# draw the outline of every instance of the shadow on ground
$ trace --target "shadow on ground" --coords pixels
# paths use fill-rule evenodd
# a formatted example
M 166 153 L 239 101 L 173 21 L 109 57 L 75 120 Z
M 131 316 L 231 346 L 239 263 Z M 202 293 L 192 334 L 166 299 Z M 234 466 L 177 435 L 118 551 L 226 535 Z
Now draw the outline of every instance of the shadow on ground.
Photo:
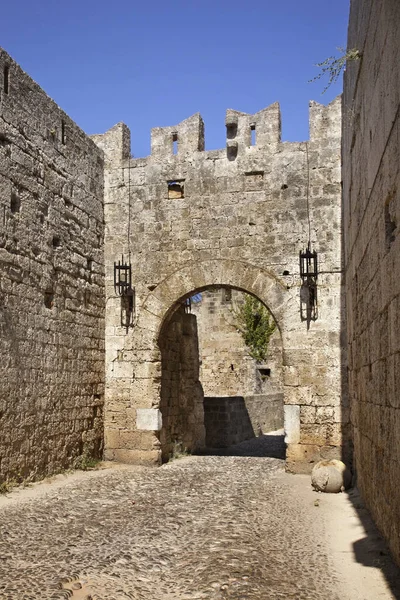
M 356 561 L 365 566 L 380 569 L 393 596 L 396 600 L 400 600 L 400 571 L 399 566 L 395 563 L 387 544 L 377 528 L 357 488 L 354 488 L 348 491 L 348 496 L 355 509 L 364 529 L 365 536 L 353 543 L 353 550 Z
M 270 433 L 272 434 L 267 434 L 247 440 L 226 448 L 206 448 L 197 454 L 219 456 L 265 457 L 276 458 L 284 460 L 286 456 L 286 446 L 284 440 L 284 435 L 280 433 Z

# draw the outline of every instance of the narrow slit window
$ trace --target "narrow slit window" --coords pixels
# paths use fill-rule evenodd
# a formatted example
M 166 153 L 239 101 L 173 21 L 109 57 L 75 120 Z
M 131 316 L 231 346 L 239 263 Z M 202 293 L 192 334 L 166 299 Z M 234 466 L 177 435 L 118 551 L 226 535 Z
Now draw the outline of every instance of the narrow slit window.
M 3 74 L 3 80 L 4 92 L 7 96 L 9 92 L 9 66 L 5 64 Z
M 232 301 L 232 292 L 231 288 L 223 288 L 223 292 L 222 299 L 223 302 L 227 303 Z
M 12 191 L 11 196 L 10 209 L 12 214 L 18 213 L 20 212 L 21 202 L 20 198 L 18 194 Z
M 251 146 L 255 146 L 256 144 L 256 124 L 255 126 L 254 124 L 250 126 L 251 132 Z
M 61 142 L 64 146 L 66 143 L 66 131 L 65 124 L 64 120 L 62 120 L 61 125 Z
M 233 139 L 236 138 L 238 126 L 237 128 L 237 123 L 230 123 L 226 125 L 226 133 L 227 139 Z
M 174 133 L 172 137 L 173 147 L 173 153 L 175 156 L 178 152 L 178 134 L 176 133 Z

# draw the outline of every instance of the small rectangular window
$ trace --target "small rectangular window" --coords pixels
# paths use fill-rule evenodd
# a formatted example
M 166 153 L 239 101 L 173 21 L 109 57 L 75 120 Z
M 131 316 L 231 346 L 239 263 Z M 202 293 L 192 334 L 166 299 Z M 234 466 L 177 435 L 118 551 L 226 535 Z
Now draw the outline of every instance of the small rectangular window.
M 65 123 L 62 119 L 61 126 L 61 142 L 64 146 L 66 143 L 66 132 Z
M 176 133 L 174 133 L 172 137 L 173 147 L 173 153 L 175 156 L 178 152 L 178 134 Z
M 263 189 L 264 185 L 264 171 L 255 171 L 251 172 L 245 172 L 245 191 L 255 191 Z
M 256 125 L 254 124 L 250 126 L 251 132 L 251 146 L 255 146 L 256 144 Z
M 177 199 L 184 198 L 184 184 L 185 180 L 181 179 L 182 180 L 178 180 L 168 181 L 168 198 L 171 199 Z
M 3 75 L 3 80 L 4 92 L 7 96 L 9 92 L 9 66 L 7 65 L 4 66 Z
M 265 379 L 270 377 L 271 375 L 271 370 L 270 368 L 258 367 L 257 369 L 262 379 Z

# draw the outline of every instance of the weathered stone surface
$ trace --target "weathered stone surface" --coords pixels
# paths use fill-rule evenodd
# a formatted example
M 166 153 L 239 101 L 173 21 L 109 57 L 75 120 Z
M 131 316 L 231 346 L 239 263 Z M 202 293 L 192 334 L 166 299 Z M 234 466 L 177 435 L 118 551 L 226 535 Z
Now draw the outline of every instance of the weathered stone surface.
M 161 353 L 163 333 L 178 306 L 194 292 L 223 285 L 256 295 L 270 310 L 278 326 L 282 355 L 284 404 L 296 407 L 301 445 L 341 446 L 347 412 L 337 413 L 344 388 L 341 370 L 344 359 L 340 339 L 341 317 L 340 98 L 326 106 L 310 103 L 310 142 L 294 143 L 281 142 L 279 104 L 274 104 L 253 115 L 231 110 L 227 114 L 227 146 L 224 150 L 204 151 L 204 125 L 198 114 L 174 126 L 152 130 L 152 155 L 141 159 L 131 159 L 129 129 L 122 123 L 90 140 L 2 50 L 0 55 L 1 91 L 0 142 L 0 195 L 4 213 L 0 244 L 2 315 L 1 360 L 4 381 L 0 412 L 4 434 L 0 442 L 2 476 L 58 469 L 69 465 L 85 444 L 101 452 L 104 381 L 107 408 L 104 420 L 108 457 L 144 460 L 147 450 L 150 463 L 167 451 L 168 435 L 143 432 L 136 427 L 137 410 L 160 410 L 166 424 L 166 405 L 177 408 L 180 433 L 186 430 L 188 440 L 204 438 L 204 424 L 200 417 L 202 390 L 195 382 L 196 359 L 190 332 L 175 330 L 175 340 L 187 341 L 188 355 L 182 381 L 191 382 L 183 392 L 171 378 L 170 392 L 179 388 L 178 396 L 167 398 L 165 374 L 177 372 L 170 365 L 180 364 L 175 351 Z M 318 320 L 305 323 L 299 316 L 300 288 L 297 252 L 310 241 L 319 254 Z M 129 299 L 119 297 L 114 290 L 114 263 L 123 255 L 131 264 L 135 293 L 131 295 L 133 319 L 124 324 Z M 315 406 L 314 419 L 300 422 L 301 408 Z M 191 413 L 188 390 L 194 390 L 195 411 Z M 257 142 L 251 145 L 254 128 Z M 106 339 L 104 376 L 104 334 Z
M 351 474 L 344 463 L 341 461 L 333 459 L 320 461 L 314 466 L 311 475 L 311 482 L 314 490 L 329 493 L 338 493 L 348 488 L 351 482 Z
M 361 60 L 348 62 L 344 80 L 343 133 L 343 180 L 347 321 L 349 352 L 350 411 L 354 437 L 355 464 L 358 485 L 375 520 L 389 542 L 392 551 L 400 564 L 400 497 L 399 493 L 400 467 L 399 439 L 400 421 L 399 387 L 400 381 L 399 335 L 400 295 L 400 238 L 399 234 L 400 212 L 400 118 L 399 113 L 400 65 L 400 3 L 396 0 L 383 0 L 379 2 L 352 0 L 347 48 L 356 48 L 362 56 Z
M 200 369 L 200 377 L 205 396 L 242 396 L 247 397 L 254 394 L 273 395 L 282 393 L 282 343 L 279 329 L 275 330 L 269 342 L 267 360 L 262 365 L 251 357 L 244 341 L 243 336 L 239 330 L 239 323 L 235 315 L 240 306 L 244 303 L 247 295 L 239 291 L 228 288 L 219 288 L 202 292 L 200 300 L 192 303 L 191 311 L 197 318 L 199 342 L 199 352 L 201 360 Z M 267 368 L 269 375 L 264 375 Z
M 206 446 L 209 448 L 217 448 L 228 447 L 241 442 L 256 437 L 253 427 L 247 409 L 245 402 L 243 397 L 236 396 L 222 397 L 206 397 L 204 399 L 204 419 L 206 435 Z
M 137 409 L 136 426 L 138 430 L 159 431 L 162 427 L 162 415 L 159 409 Z
M 25 596 L 32 600 L 76 598 L 67 591 L 79 583 L 83 595 L 106 600 L 148 600 L 172 598 L 176 600 L 221 600 L 225 598 L 259 600 L 270 598 L 306 598 L 310 600 L 337 600 L 341 597 L 335 574 L 329 567 L 329 556 L 324 539 L 324 523 L 306 493 L 298 494 L 292 478 L 283 472 L 284 461 L 271 458 L 252 457 L 252 447 L 248 446 L 244 456 L 192 457 L 174 461 L 158 469 L 120 468 L 87 474 L 60 487 L 53 486 L 41 497 L 0 507 L 0 528 L 2 555 L 0 563 L 0 597 L 10 600 L 22 600 Z M 289 563 L 291 568 L 282 578 L 282 567 Z
M 103 157 L 103 153 L 77 126 L 4 51 L 0 49 L 0 199 L 1 209 L 0 232 L 0 360 L 1 379 L 0 400 L 0 481 L 41 475 L 69 467 L 85 446 L 97 455 L 101 455 L 103 444 L 104 360 Z
M 130 257 L 136 296 L 135 326 L 128 331 L 119 325 L 119 303 L 107 302 L 106 319 L 108 324 L 106 345 L 107 403 L 115 412 L 121 385 L 129 392 L 131 408 L 159 407 L 166 381 L 164 375 L 145 370 L 144 366 L 160 362 L 159 337 L 166 321 L 183 300 L 197 292 L 220 286 L 235 288 L 255 295 L 270 309 L 279 329 L 283 354 L 283 403 L 296 407 L 296 431 L 300 430 L 300 406 L 324 407 L 325 412 L 313 412 L 314 422 L 308 417 L 309 432 L 299 442 L 315 447 L 315 437 L 330 417 L 340 424 L 333 412 L 345 395 L 342 373 L 343 353 L 340 340 L 342 316 L 341 299 L 340 119 L 341 103 L 340 97 L 327 106 L 310 103 L 310 142 L 281 143 L 279 105 L 275 104 L 253 115 L 231 110 L 227 112 L 227 148 L 215 151 L 204 151 L 204 126 L 198 114 L 173 127 L 154 129 L 152 133 L 152 155 L 144 159 L 130 159 L 127 129 L 121 124 L 94 138 L 105 153 L 105 224 L 106 297 L 113 297 L 113 263 L 122 256 Z M 307 325 L 299 316 L 300 288 L 298 253 L 307 243 L 310 232 L 312 246 L 319 252 L 320 266 L 318 301 L 318 320 Z M 132 350 L 130 359 L 135 377 L 130 378 L 112 367 L 118 356 L 128 348 Z M 318 437 L 319 448 L 341 445 L 343 439 L 325 428 L 323 438 Z M 128 406 L 121 401 L 119 424 L 123 421 Z M 256 127 L 256 144 L 251 146 L 251 129 Z M 162 370 L 169 370 L 164 361 Z M 308 206 L 311 226 L 309 233 Z
M 159 446 L 162 460 L 165 461 L 175 454 L 202 449 L 205 445 L 205 433 L 203 401 L 204 397 L 203 391 L 199 378 L 199 355 L 196 316 L 185 313 L 185 309 L 181 306 L 164 325 L 159 338 L 162 366 L 160 409 L 163 425 L 158 435 L 160 442 Z

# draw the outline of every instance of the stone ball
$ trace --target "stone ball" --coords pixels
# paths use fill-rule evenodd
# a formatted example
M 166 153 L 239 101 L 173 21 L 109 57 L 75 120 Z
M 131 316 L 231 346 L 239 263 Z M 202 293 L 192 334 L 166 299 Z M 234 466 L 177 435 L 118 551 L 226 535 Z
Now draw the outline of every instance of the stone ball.
M 314 467 L 311 474 L 311 484 L 315 490 L 328 493 L 337 493 L 343 491 L 349 487 L 351 482 L 351 474 L 349 470 L 343 462 L 336 459 L 319 461 Z

